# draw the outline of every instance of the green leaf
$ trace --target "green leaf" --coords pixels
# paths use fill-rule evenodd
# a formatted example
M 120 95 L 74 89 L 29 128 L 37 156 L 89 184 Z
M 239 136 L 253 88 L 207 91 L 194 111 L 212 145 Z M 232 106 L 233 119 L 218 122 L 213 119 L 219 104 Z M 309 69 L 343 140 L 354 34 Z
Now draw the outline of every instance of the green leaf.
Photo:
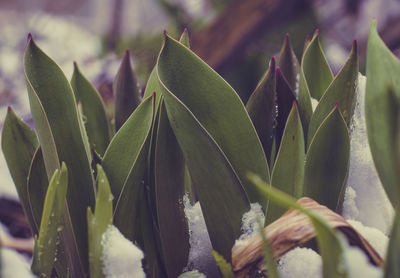
M 101 166 L 97 164 L 97 172 L 98 190 L 96 198 L 96 203 L 94 216 L 89 206 L 87 210 L 88 226 L 89 250 L 89 256 L 90 276 L 98 278 L 105 277 L 103 272 L 104 264 L 102 260 L 103 254 L 103 249 L 101 243 L 103 234 L 105 233 L 109 225 L 112 225 L 113 219 L 113 211 L 112 202 L 113 198 L 108 180 Z
M 268 69 L 259 82 L 256 88 L 250 97 L 246 105 L 247 111 L 253 123 L 262 144 L 265 153 L 269 163 L 272 164 L 271 153 L 276 117 L 276 105 L 275 101 L 276 97 L 275 58 L 273 57 L 270 62 Z
M 35 274 L 41 277 L 50 277 L 52 272 L 53 266 L 55 260 L 58 241 L 58 233 L 62 228 L 62 221 L 64 210 L 64 205 L 67 192 L 68 182 L 68 172 L 65 163 L 62 163 L 61 172 L 57 169 L 50 181 L 46 195 L 43 209 L 43 213 L 41 221 L 39 236 L 35 238 L 35 246 L 33 255 L 32 270 Z
M 91 147 L 96 149 L 99 154 L 103 155 L 110 141 L 110 133 L 108 121 L 106 115 L 104 104 L 99 94 L 95 88 L 83 75 L 80 71 L 76 63 L 74 63 L 74 72 L 71 80 L 71 84 L 74 92 L 76 100 L 82 104 L 82 113 L 85 119 L 85 126 Z
M 185 193 L 185 167 L 184 158 L 168 120 L 164 103 L 160 107 L 155 154 L 155 175 L 156 195 L 158 224 L 164 261 L 165 266 L 169 277 L 176 277 L 181 274 L 182 270 L 187 264 L 189 251 L 190 247 L 189 242 L 189 231 L 184 209 L 183 197 Z
M 397 210 L 392 229 L 388 245 L 388 249 L 385 261 L 386 263 L 384 269 L 384 278 L 400 277 L 400 267 L 399 263 L 400 253 L 400 215 L 399 210 Z
M 345 64 L 327 89 L 325 93 L 321 98 L 311 118 L 308 133 L 308 146 L 318 128 L 326 117 L 331 112 L 333 104 L 339 103 L 341 112 L 348 126 L 352 117 L 355 105 L 355 93 L 357 85 L 358 71 L 358 64 L 357 43 L 354 41 L 353 47 Z
M 114 197 L 114 222 L 118 229 L 129 239 L 134 242 L 135 238 L 134 228 L 137 219 L 138 193 L 139 188 L 143 186 L 143 181 L 147 164 L 147 151 L 149 144 L 149 138 L 153 121 L 154 111 L 154 101 L 155 97 L 151 96 L 143 101 L 132 114 L 113 138 L 106 151 L 103 160 L 102 166 L 110 182 L 112 193 Z
M 40 145 L 36 150 L 31 163 L 28 176 L 27 183 L 28 202 L 31 210 L 34 222 L 34 225 L 31 225 L 35 235 L 37 235 L 40 227 L 43 208 L 45 198 L 48 186 L 48 181 L 42 153 Z
M 83 136 L 81 132 L 79 118 L 75 98 L 71 87 L 60 68 L 44 53 L 37 47 L 33 40 L 29 38 L 24 60 L 24 67 L 32 115 L 36 126 L 46 168 L 48 179 L 52 176 L 56 169 L 60 169 L 60 160 L 69 165 L 69 184 L 68 188 L 66 213 L 62 239 L 64 249 L 68 250 L 69 258 L 69 268 L 73 277 L 83 277 L 88 269 L 87 228 L 86 216 L 82 213 L 89 206 L 94 205 L 94 181 L 91 170 L 90 163 L 86 154 Z
M 305 214 L 309 218 L 313 225 L 316 234 L 319 250 L 322 257 L 323 267 L 323 277 L 328 278 L 344 278 L 348 277 L 347 270 L 343 265 L 344 239 L 334 231 L 332 227 L 327 223 L 325 219 L 315 212 L 307 209 L 298 204 L 294 198 L 279 190 L 269 186 L 257 175 L 250 173 L 249 172 L 248 177 L 265 195 L 269 197 L 270 201 L 279 205 L 286 209 L 289 208 L 293 208 Z
M 115 78 L 113 85 L 113 90 L 115 98 L 115 124 L 116 130 L 119 130 L 124 123 L 129 117 L 136 108 L 141 102 L 140 94 L 136 79 L 131 64 L 129 50 L 127 50 L 121 64 L 118 72 Z
M 263 224 L 259 221 L 258 226 L 260 231 L 260 235 L 262 240 L 262 245 L 264 260 L 267 271 L 268 277 L 271 278 L 280 278 L 280 276 L 277 268 L 277 264 L 274 257 L 273 251 L 270 244 L 269 240 L 265 236 Z
M 305 159 L 304 190 L 304 195 L 311 198 L 335 211 L 341 211 L 341 203 L 343 196 L 343 188 L 348 171 L 350 146 L 348 130 L 345 122 L 337 105 L 334 108 L 322 123 L 316 133 L 311 143 Z
M 276 90 L 277 98 L 278 112 L 276 122 L 277 120 L 276 126 L 276 130 L 275 132 L 277 148 L 280 146 L 287 119 L 292 108 L 293 101 L 297 100 L 296 99 L 295 95 L 284 76 L 282 74 L 281 70 L 278 66 L 276 69 Z
M 190 48 L 190 43 L 189 36 L 187 28 L 185 28 L 179 40 L 180 44 L 181 43 L 188 48 Z
M 217 252 L 214 250 L 212 250 L 212 253 L 216 262 L 217 265 L 223 278 L 233 278 L 235 277 L 233 272 L 231 264 L 226 261 L 223 256 L 222 256 Z
M 161 90 L 158 79 L 156 66 L 155 66 L 150 75 L 146 85 L 144 96 L 144 98 L 148 98 L 150 96 L 155 92 L 156 92 L 155 97 L 155 111 L 157 111 L 158 106 L 159 108 L 159 104 L 161 97 Z
M 227 159 L 235 170 L 247 193 L 251 202 L 259 202 L 265 209 L 267 201 L 261 198 L 258 193 L 245 177 L 246 170 L 250 170 L 261 175 L 265 180 L 269 180 L 268 165 L 259 140 L 243 104 L 235 91 L 213 70 L 191 51 L 178 42 L 166 35 L 164 44 L 158 60 L 158 74 L 163 93 L 170 122 L 172 121 L 169 110 L 172 105 L 183 106 L 199 123 L 210 135 L 225 155 Z M 175 136 L 179 139 L 174 128 Z M 189 169 L 192 176 L 192 169 Z
M 301 198 L 303 191 L 304 165 L 305 152 L 303 131 L 296 103 L 294 102 L 287 121 L 282 141 L 272 173 L 271 184 L 276 188 L 288 194 L 297 198 Z M 268 214 L 273 214 L 272 219 L 276 219 L 281 216 L 284 211 L 277 205 L 270 206 Z M 274 207 L 273 211 L 270 210 Z
M 277 61 L 277 66 L 279 67 L 289 86 L 292 91 L 295 91 L 299 81 L 298 78 L 300 70 L 299 63 L 293 50 L 290 43 L 289 34 L 286 34 L 284 42 L 279 55 L 279 59 Z
M 376 169 L 384 187 L 388 197 L 394 207 L 398 207 L 400 203 L 400 171 L 399 173 L 400 161 L 393 153 L 397 142 L 396 133 L 397 109 L 393 104 L 393 98 L 398 100 L 400 97 L 400 62 L 390 51 L 379 36 L 376 29 L 376 23 L 372 22 L 369 34 L 367 53 L 366 73 L 367 77 L 366 92 L 366 122 L 369 144 Z M 393 97 L 388 96 L 389 91 L 394 92 Z
M 322 48 L 320 44 L 318 31 L 316 31 L 312 39 L 308 45 L 303 55 L 301 66 L 301 70 L 303 73 L 305 78 L 299 82 L 305 82 L 310 92 L 310 96 L 319 101 L 332 81 L 333 79 L 333 75 L 323 52 Z
M 33 130 L 16 115 L 13 110 L 9 106 L 2 132 L 1 145 L 3 153 L 20 199 L 22 207 L 35 235 L 37 231 L 31 209 L 29 205 L 29 198 L 27 190 L 27 180 L 31 162 L 33 158 L 35 151 L 38 146 L 38 140 Z
M 244 107 L 235 93 L 223 80 L 188 49 L 169 37 L 166 37 L 164 46 L 160 54 L 158 65 L 158 73 L 169 121 L 185 158 L 193 183 L 196 189 L 212 244 L 214 249 L 223 255 L 225 259 L 231 259 L 231 249 L 236 239 L 240 236 L 241 221 L 242 215 L 250 209 L 249 201 L 238 176 L 233 169 L 234 161 L 246 169 L 260 167 L 256 162 L 264 161 L 263 175 L 267 177 L 267 165 L 263 151 L 248 117 L 245 112 Z M 259 151 L 249 160 L 249 153 L 253 153 L 255 148 Z M 255 192 L 249 190 L 248 193 L 255 197 Z M 237 155 L 241 155 L 242 160 L 238 161 Z M 233 155 L 233 146 L 237 152 Z M 251 138 L 257 140 L 255 144 Z M 224 137 L 221 130 L 225 131 Z

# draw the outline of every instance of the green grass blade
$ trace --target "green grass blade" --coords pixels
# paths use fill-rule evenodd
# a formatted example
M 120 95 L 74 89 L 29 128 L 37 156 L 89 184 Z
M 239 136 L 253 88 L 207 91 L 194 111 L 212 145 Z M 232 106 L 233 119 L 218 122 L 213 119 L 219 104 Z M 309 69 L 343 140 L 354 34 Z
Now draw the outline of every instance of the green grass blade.
M 27 180 L 31 162 L 34 156 L 35 151 L 38 146 L 38 140 L 34 131 L 15 114 L 11 108 L 8 108 L 8 110 L 4 123 L 1 140 L 1 147 L 11 175 L 19 196 L 23 210 L 32 228 L 32 231 L 36 234 L 37 230 L 31 208 L 29 205 L 29 198 L 27 190 Z
M 184 158 L 169 122 L 167 116 L 164 103 L 160 107 L 155 154 L 155 179 L 157 208 L 158 224 L 165 266 L 169 277 L 176 277 L 181 274 L 182 270 L 187 264 L 190 246 L 189 243 L 189 231 L 184 209 L 183 197 L 185 193 L 185 167 Z
M 35 245 L 32 266 L 32 271 L 41 277 L 50 277 L 56 256 L 56 252 L 58 241 L 58 233 L 62 228 L 62 221 L 64 210 L 64 205 L 67 192 L 68 182 L 68 173 L 64 162 L 60 171 L 56 170 L 49 184 L 44 203 L 39 235 L 35 240 Z
M 258 186 L 263 193 L 269 197 L 270 201 L 279 205 L 286 209 L 291 208 L 297 209 L 308 217 L 312 223 L 314 227 L 321 256 L 322 256 L 323 266 L 323 277 L 328 278 L 348 278 L 347 269 L 343 265 L 343 255 L 344 247 L 343 240 L 326 221 L 326 220 L 316 213 L 307 209 L 303 208 L 300 204 L 296 203 L 295 199 L 289 195 L 279 190 L 269 186 L 257 175 L 250 173 L 247 175 L 251 181 Z
M 347 126 L 341 114 L 340 110 L 336 105 L 320 126 L 315 135 L 306 154 L 305 164 L 304 185 L 303 195 L 311 198 L 335 211 L 341 211 L 341 206 L 343 195 L 343 188 L 348 171 L 350 147 L 349 136 Z
M 261 203 L 265 209 L 268 202 L 259 196 L 253 185 L 248 182 L 245 177 L 246 170 L 250 170 L 259 174 L 266 180 L 270 180 L 267 161 L 258 137 L 244 106 L 237 94 L 221 77 L 190 50 L 167 35 L 159 57 L 157 67 L 159 79 L 166 105 L 170 121 L 173 121 L 172 114 L 168 111 L 172 105 L 179 103 L 179 107 L 185 107 L 186 111 L 193 115 L 215 141 L 222 151 L 236 172 L 251 201 Z
M 271 152 L 275 128 L 276 116 L 276 96 L 275 59 L 272 57 L 268 69 L 259 82 L 256 88 L 250 97 L 246 105 L 246 108 L 256 130 L 269 163 L 272 164 L 274 158 L 271 158 Z
M 113 85 L 113 90 L 115 98 L 115 125 L 117 132 L 121 127 L 140 103 L 141 101 L 140 94 L 136 79 L 131 64 L 129 51 L 127 50 L 121 64 L 118 72 L 115 78 Z
M 311 118 L 308 133 L 308 145 L 309 145 L 318 128 L 326 117 L 331 111 L 333 106 L 336 103 L 340 103 L 339 108 L 348 126 L 352 117 L 355 105 L 355 91 L 357 86 L 358 70 L 358 61 L 357 44 L 355 40 L 349 56 L 345 64 L 327 89 L 325 93 L 321 98 Z
M 217 251 L 213 250 L 212 249 L 212 253 L 216 262 L 216 263 L 223 278 L 235 278 L 234 273 L 233 273 L 231 264 L 226 261 L 223 256 L 220 255 Z
M 392 229 L 388 245 L 388 249 L 386 257 L 386 263 L 384 269 L 384 278 L 400 277 L 400 267 L 399 263 L 400 253 L 400 215 L 399 210 L 397 210 Z
M 87 211 L 88 223 L 89 253 L 90 276 L 93 277 L 100 278 L 105 277 L 103 272 L 104 264 L 102 260 L 103 250 L 101 243 L 102 237 L 108 226 L 112 224 L 113 220 L 113 209 L 112 202 L 113 198 L 108 180 L 101 166 L 97 165 L 97 173 L 98 190 L 96 198 L 96 203 L 94 215 L 89 207 Z
M 106 115 L 104 104 L 99 94 L 94 86 L 83 76 L 76 63 L 74 63 L 74 72 L 71 81 L 71 85 L 75 95 L 76 100 L 82 104 L 82 113 L 85 119 L 85 126 L 91 147 L 96 149 L 99 154 L 103 156 L 110 140 L 110 131 L 108 121 Z
M 268 277 L 271 278 L 280 278 L 280 276 L 277 268 L 277 264 L 274 257 L 273 251 L 271 247 L 270 243 L 266 237 L 264 232 L 264 228 L 261 222 L 259 222 L 258 225 L 260 231 L 260 235 L 262 239 L 262 245 L 264 260 L 267 271 Z
M 373 22 L 370 29 L 368 43 L 366 69 L 367 82 L 366 87 L 366 102 L 365 106 L 366 122 L 369 144 L 376 169 L 389 199 L 394 207 L 400 206 L 400 161 L 393 153 L 398 141 L 395 130 L 397 118 L 396 113 L 396 109 L 393 102 L 393 98 L 398 101 L 400 97 L 400 63 L 397 57 L 393 55 L 378 35 L 375 22 Z M 393 97 L 388 96 L 388 91 L 393 91 Z
M 287 121 L 282 141 L 272 173 L 271 184 L 276 188 L 288 194 L 297 198 L 301 197 L 303 192 L 304 166 L 304 161 L 305 155 L 303 131 L 296 103 L 294 102 Z M 284 211 L 278 206 L 275 203 L 272 207 L 272 204 L 267 214 L 269 219 L 274 220 L 281 216 Z

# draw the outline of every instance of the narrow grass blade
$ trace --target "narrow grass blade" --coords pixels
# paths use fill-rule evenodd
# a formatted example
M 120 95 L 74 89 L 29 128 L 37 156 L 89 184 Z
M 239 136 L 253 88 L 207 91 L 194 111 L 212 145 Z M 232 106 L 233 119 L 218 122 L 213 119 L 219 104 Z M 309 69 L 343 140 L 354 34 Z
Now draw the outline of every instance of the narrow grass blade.
M 56 256 L 57 245 L 59 244 L 58 233 L 62 228 L 62 221 L 64 210 L 64 205 L 67 192 L 68 182 L 68 173 L 64 162 L 60 171 L 56 170 L 50 181 L 46 195 L 43 209 L 43 213 L 40 228 L 39 236 L 35 240 L 35 245 L 32 266 L 32 271 L 41 277 L 50 277 L 51 275 Z
M 233 278 L 235 277 L 233 272 L 232 269 L 231 264 L 226 261 L 223 256 L 220 255 L 217 251 L 213 250 L 212 249 L 212 253 L 216 262 L 216 263 L 223 278 Z

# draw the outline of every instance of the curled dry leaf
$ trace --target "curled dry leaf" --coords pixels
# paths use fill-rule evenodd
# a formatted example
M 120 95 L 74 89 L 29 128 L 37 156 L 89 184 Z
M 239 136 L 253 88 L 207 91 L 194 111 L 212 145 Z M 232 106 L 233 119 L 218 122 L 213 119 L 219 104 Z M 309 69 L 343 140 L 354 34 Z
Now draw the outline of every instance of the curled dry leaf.
M 276 260 L 278 260 L 286 253 L 292 249 L 304 245 L 315 238 L 315 234 L 314 229 L 308 217 L 295 209 L 290 209 L 278 219 L 264 228 L 264 232 L 270 243 Z M 380 266 L 384 264 L 383 260 L 374 248 L 370 245 L 368 241 L 364 238 L 341 216 L 326 207 L 321 205 L 309 198 L 304 197 L 298 200 L 298 203 L 308 210 L 312 210 L 320 215 L 334 228 L 342 233 L 347 239 L 350 245 L 359 247 L 364 251 L 373 265 Z M 265 265 L 263 261 L 262 240 L 259 234 L 249 239 L 247 244 L 243 244 L 235 245 L 232 250 L 232 266 L 235 273 L 235 277 L 253 277 L 253 274 L 258 273 L 264 269 Z

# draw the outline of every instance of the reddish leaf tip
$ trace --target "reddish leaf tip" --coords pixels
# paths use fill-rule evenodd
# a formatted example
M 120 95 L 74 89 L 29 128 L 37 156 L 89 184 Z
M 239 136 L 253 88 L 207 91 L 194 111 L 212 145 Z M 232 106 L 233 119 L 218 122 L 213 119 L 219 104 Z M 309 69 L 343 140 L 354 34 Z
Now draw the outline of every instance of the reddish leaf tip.
M 317 28 L 314 33 L 314 35 L 319 35 L 319 29 Z
M 130 55 L 130 50 L 128 49 L 125 50 L 125 55 L 128 56 Z
M 28 33 L 27 39 L 28 43 L 32 38 L 32 34 L 30 33 Z
M 10 105 L 9 107 L 8 105 L 7 111 L 10 112 L 12 110 Z
M 163 31 L 164 36 L 165 35 L 167 35 L 167 30 L 165 28 Z
M 77 105 L 80 106 L 82 104 L 80 100 L 78 100 Z
M 281 73 L 281 70 L 279 66 L 277 68 L 276 66 L 276 71 L 277 73 Z
M 77 66 L 77 62 L 75 61 L 73 61 L 73 64 L 76 69 Z
M 307 34 L 305 39 L 306 41 L 310 40 L 310 36 L 311 35 Z
M 295 100 L 293 100 L 292 104 L 295 105 L 297 105 L 297 101 Z
M 185 27 L 183 32 L 186 33 L 188 32 L 188 29 Z
M 290 37 L 289 33 L 286 33 L 285 35 L 286 39 L 289 39 Z
M 152 93 L 152 97 L 155 97 L 156 96 L 156 92 L 154 90 Z
M 337 108 L 339 106 L 339 102 L 337 101 L 336 100 L 334 108 Z

